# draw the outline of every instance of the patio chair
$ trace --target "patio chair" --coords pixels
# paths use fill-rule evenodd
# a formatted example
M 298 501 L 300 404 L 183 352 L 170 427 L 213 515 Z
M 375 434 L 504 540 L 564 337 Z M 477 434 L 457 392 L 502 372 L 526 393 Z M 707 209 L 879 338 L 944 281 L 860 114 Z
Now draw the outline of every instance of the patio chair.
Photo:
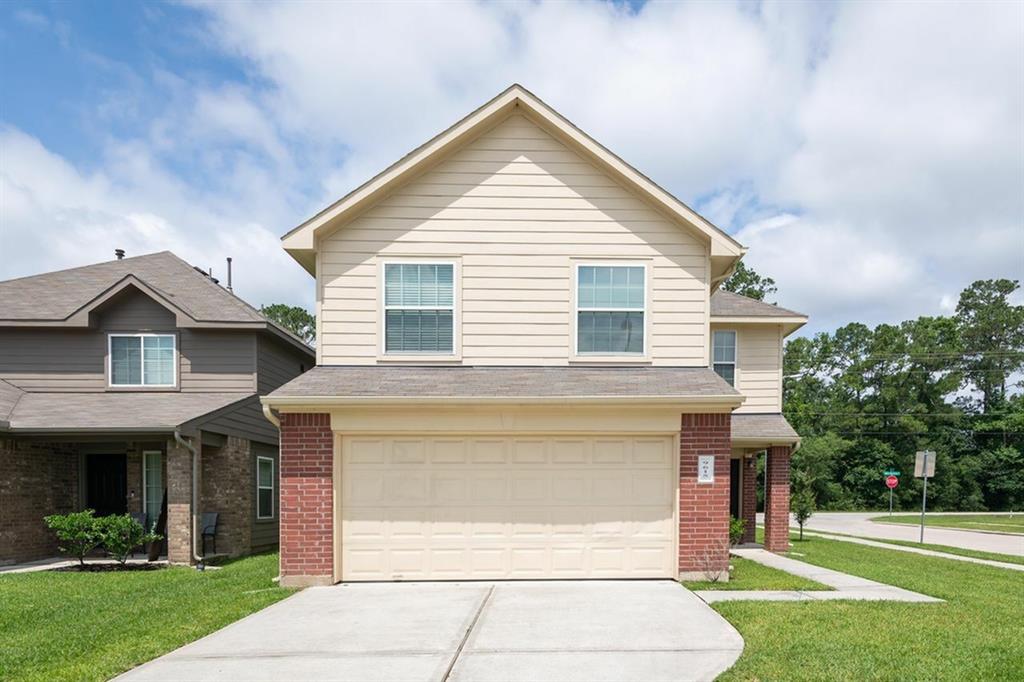
M 201 528 L 203 555 L 206 556 L 206 542 L 209 537 L 212 541 L 213 549 L 213 553 L 216 554 L 216 534 L 218 523 L 219 513 L 215 512 L 203 512 L 201 518 Z

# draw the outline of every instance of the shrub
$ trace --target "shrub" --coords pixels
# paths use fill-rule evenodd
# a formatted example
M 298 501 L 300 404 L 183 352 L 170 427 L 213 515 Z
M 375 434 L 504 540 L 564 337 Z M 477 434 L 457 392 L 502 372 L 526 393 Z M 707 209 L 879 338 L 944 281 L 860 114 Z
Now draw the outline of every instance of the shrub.
M 158 540 L 162 537 L 147 530 L 128 514 L 103 517 L 96 520 L 102 544 L 106 551 L 121 564 L 125 564 L 133 549 L 143 544 Z
M 57 536 L 60 551 L 78 557 L 80 565 L 84 565 L 84 556 L 101 544 L 102 538 L 99 527 L 100 519 L 94 518 L 94 510 L 88 509 L 83 511 L 62 515 L 52 515 L 44 518 L 44 522 Z
M 743 519 L 738 519 L 734 517 L 730 517 L 729 533 L 730 545 L 734 546 L 740 544 L 742 541 L 746 526 L 746 521 Z
M 813 515 L 816 506 L 813 493 L 810 489 L 806 489 L 793 496 L 791 503 L 791 510 L 799 526 L 799 539 L 803 541 L 803 531 L 805 522 Z

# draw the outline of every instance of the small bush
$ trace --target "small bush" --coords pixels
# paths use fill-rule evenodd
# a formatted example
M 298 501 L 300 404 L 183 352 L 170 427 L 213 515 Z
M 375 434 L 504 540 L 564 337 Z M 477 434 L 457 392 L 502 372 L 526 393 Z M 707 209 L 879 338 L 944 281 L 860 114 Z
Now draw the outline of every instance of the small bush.
M 143 544 L 152 542 L 161 539 L 161 536 L 148 531 L 127 513 L 123 515 L 114 515 L 96 519 L 102 545 L 107 552 L 123 566 L 126 562 L 133 549 Z
M 807 489 L 796 494 L 791 501 L 791 510 L 799 526 L 799 540 L 803 540 L 803 531 L 805 522 L 811 518 L 815 510 L 815 501 L 812 490 Z
M 84 566 L 84 557 L 91 551 L 100 545 L 102 541 L 102 536 L 98 525 L 101 520 L 94 517 L 94 510 L 88 509 L 83 511 L 64 515 L 52 515 L 44 518 L 44 522 L 57 536 L 60 551 L 77 557 Z
M 741 543 L 746 529 L 746 521 L 743 519 L 738 519 L 732 516 L 730 519 L 729 533 L 730 545 L 734 546 Z

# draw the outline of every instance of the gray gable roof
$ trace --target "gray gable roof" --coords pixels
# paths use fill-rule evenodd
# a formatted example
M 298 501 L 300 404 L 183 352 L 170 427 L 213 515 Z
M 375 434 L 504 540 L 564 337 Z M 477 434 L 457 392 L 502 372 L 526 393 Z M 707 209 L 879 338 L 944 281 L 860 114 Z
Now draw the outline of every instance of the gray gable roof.
M 739 414 L 733 413 L 731 420 L 732 440 L 763 441 L 770 443 L 786 444 L 799 442 L 800 437 L 782 414 L 775 413 L 753 414 Z
M 0 320 L 17 320 L 59 321 L 65 319 L 129 275 L 133 275 L 197 321 L 222 322 L 266 322 L 265 318 L 252 307 L 169 251 L 149 254 L 0 282 Z
M 711 317 L 794 317 L 807 318 L 804 314 L 737 294 L 719 289 L 712 294 L 710 301 Z
M 21 398 L 25 394 L 23 390 L 1 379 L 0 380 L 0 427 L 4 426 L 9 422 L 10 416 Z
M 321 397 L 387 399 L 568 398 L 655 398 L 678 399 L 736 397 L 738 402 L 740 394 L 710 369 L 697 367 L 613 367 L 399 366 L 317 366 L 270 393 L 266 401 L 272 404 L 279 398 Z

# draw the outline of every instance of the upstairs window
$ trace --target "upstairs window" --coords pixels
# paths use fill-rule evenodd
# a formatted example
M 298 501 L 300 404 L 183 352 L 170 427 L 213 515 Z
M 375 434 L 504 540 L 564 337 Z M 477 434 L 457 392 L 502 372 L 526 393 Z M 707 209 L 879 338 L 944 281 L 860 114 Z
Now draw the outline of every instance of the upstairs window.
M 714 331 L 713 336 L 712 361 L 714 371 L 731 385 L 735 387 L 736 351 L 736 331 Z
M 644 266 L 578 265 L 577 270 L 577 316 L 576 325 L 578 354 L 621 355 L 643 355 L 645 351 L 645 313 L 646 291 Z
M 387 263 L 384 267 L 384 352 L 392 353 L 452 354 L 454 338 L 454 265 L 450 263 Z
M 176 385 L 176 359 L 175 338 L 174 334 L 111 334 L 109 338 L 110 386 L 137 387 L 172 387 Z

